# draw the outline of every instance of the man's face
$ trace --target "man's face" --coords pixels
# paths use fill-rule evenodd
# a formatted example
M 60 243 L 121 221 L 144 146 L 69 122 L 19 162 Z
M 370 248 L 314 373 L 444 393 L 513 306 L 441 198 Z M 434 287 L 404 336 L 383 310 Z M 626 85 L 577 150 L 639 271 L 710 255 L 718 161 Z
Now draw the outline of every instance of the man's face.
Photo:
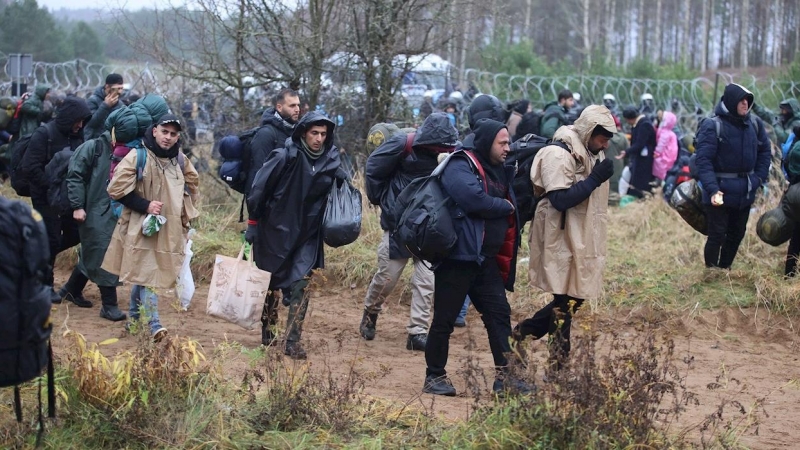
M 490 151 L 489 158 L 491 163 L 495 165 L 504 163 L 510 150 L 510 137 L 507 129 L 503 128 L 496 135 Z
M 588 144 L 589 150 L 593 155 L 597 155 L 598 153 L 607 149 L 609 145 L 610 138 L 600 134 L 590 137 Z
M 72 134 L 75 134 L 79 132 L 84 125 L 84 123 L 81 119 L 81 121 L 75 122 L 72 127 Z
M 314 125 L 307 130 L 304 135 L 303 138 L 309 148 L 315 152 L 319 151 L 322 147 L 326 139 L 327 135 L 327 127 L 323 125 Z
M 157 145 L 163 149 L 168 149 L 174 146 L 178 141 L 180 136 L 180 132 L 176 126 L 169 124 L 164 125 L 159 125 L 153 128 L 153 135 L 156 141 Z
M 749 109 L 749 106 L 747 98 L 743 98 L 737 105 L 737 114 L 741 116 L 743 116 L 747 114 Z
M 782 106 L 780 108 L 780 114 L 785 117 L 789 117 L 791 115 L 791 111 L 788 107 Z
M 276 104 L 276 110 L 281 116 L 285 120 L 291 123 L 295 123 L 298 121 L 300 114 L 300 101 L 298 96 L 294 96 L 286 95 L 282 101 Z
M 113 93 L 121 94 L 123 90 L 123 84 L 119 84 L 107 85 L 109 84 L 105 85 L 105 91 L 106 95 L 110 95 Z
M 634 126 L 636 122 L 636 118 L 632 119 L 625 118 L 625 121 L 632 127 Z
M 567 99 L 562 99 L 562 106 L 568 109 L 570 109 L 574 107 L 575 102 L 574 98 L 565 98 Z

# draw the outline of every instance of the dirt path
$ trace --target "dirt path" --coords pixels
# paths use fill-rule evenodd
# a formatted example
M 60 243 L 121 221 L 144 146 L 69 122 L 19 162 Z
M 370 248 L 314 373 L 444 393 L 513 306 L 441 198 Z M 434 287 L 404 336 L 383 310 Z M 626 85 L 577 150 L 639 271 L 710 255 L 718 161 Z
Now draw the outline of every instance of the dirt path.
M 735 416 L 732 405 L 724 410 L 727 417 L 739 417 L 735 423 L 744 423 L 757 417 L 761 424 L 740 438 L 740 442 L 752 448 L 763 449 L 797 448 L 800 431 L 796 425 L 800 418 L 800 365 L 798 361 L 798 334 L 778 319 L 754 319 L 754 311 L 731 310 L 660 324 L 658 334 L 675 339 L 677 362 L 686 377 L 687 388 L 697 394 L 699 405 L 689 405 L 677 424 L 669 428 L 674 434 L 685 430 L 693 440 L 699 439 L 699 425 L 726 399 L 740 402 L 748 414 Z M 369 343 L 361 339 L 357 331 L 362 309 L 363 291 L 342 289 L 314 295 L 307 318 L 304 339 L 312 370 L 331 370 L 334 374 L 343 375 L 352 367 L 367 375 L 366 393 L 433 412 L 454 420 L 466 418 L 475 406 L 475 399 L 466 394 L 465 368 L 477 364 L 483 371 L 489 384 L 492 380 L 492 362 L 484 329 L 476 312 L 471 308 L 467 328 L 456 329 L 451 341 L 451 352 L 448 368 L 459 395 L 453 398 L 444 398 L 421 394 L 425 368 L 423 352 L 407 351 L 405 347 L 408 307 L 399 304 L 396 295 L 391 297 L 379 321 L 377 338 Z M 191 336 L 202 344 L 206 355 L 210 356 L 215 346 L 227 340 L 237 342 L 247 348 L 256 348 L 260 343 L 260 330 L 248 331 L 205 314 L 206 286 L 198 286 L 193 305 L 187 312 L 179 311 L 175 297 L 164 297 L 159 308 L 163 323 L 173 335 Z M 91 342 L 100 342 L 110 338 L 121 338 L 115 343 L 102 348 L 109 355 L 132 347 L 136 342 L 123 330 L 123 323 L 111 323 L 98 317 L 99 292 L 91 283 L 85 295 L 97 305 L 90 309 L 80 309 L 67 302 L 57 307 L 54 316 L 57 331 L 56 348 L 58 353 L 60 337 L 66 327 L 80 332 Z M 637 313 L 611 320 L 600 316 L 601 327 L 612 327 L 621 331 L 623 339 L 637 339 L 637 332 L 631 327 L 639 321 Z M 240 354 L 224 364 L 234 380 L 247 365 L 247 355 Z M 127 310 L 129 287 L 120 288 L 121 307 Z M 534 359 L 542 362 L 545 352 L 544 347 L 533 345 Z M 578 324 L 591 312 L 587 310 L 579 314 Z M 57 281 L 64 282 L 63 273 Z M 285 308 L 280 317 L 285 320 Z

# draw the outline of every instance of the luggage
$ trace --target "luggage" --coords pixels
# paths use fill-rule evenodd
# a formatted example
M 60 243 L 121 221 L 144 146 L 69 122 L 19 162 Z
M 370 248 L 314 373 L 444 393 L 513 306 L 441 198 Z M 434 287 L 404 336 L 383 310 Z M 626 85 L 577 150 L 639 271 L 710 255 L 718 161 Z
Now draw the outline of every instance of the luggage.
M 702 204 L 702 191 L 696 180 L 692 179 L 677 186 L 674 191 L 670 199 L 670 206 L 677 211 L 684 220 L 697 231 L 704 235 L 708 235 L 706 217 Z

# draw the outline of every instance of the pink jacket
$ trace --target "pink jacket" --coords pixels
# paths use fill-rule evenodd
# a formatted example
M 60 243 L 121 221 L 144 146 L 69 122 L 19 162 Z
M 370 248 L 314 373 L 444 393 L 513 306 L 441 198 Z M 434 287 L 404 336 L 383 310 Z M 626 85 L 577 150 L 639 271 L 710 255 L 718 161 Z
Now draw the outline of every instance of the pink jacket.
M 654 153 L 654 161 L 652 174 L 660 180 L 664 180 L 667 172 L 674 164 L 678 155 L 678 146 L 677 137 L 673 130 L 677 122 L 677 117 L 673 113 L 664 111 L 661 123 L 657 130 L 656 136 L 657 144 Z

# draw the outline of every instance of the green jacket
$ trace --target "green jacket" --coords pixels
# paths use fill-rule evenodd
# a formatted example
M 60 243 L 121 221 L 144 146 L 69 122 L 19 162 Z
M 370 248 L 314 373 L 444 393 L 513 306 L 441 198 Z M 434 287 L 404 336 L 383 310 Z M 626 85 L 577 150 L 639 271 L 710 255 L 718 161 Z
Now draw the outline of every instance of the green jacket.
M 552 138 L 558 128 L 568 123 L 565 113 L 568 112 L 556 102 L 551 102 L 545 106 L 545 107 L 540 128 L 540 134 L 547 138 Z
M 41 122 L 45 121 L 43 115 L 43 106 L 44 100 L 48 92 L 52 88 L 47 84 L 41 84 L 36 86 L 34 93 L 23 104 L 20 109 L 21 119 L 19 137 L 26 136 L 31 134 L 40 126 Z
M 784 143 L 792 132 L 793 127 L 800 124 L 800 102 L 793 98 L 784 100 L 780 103 L 781 107 L 788 107 L 791 111 L 791 115 L 784 119 L 784 116 L 780 116 L 778 123 L 774 126 L 777 142 L 779 145 Z
M 613 162 L 614 171 L 612 176 L 610 179 L 610 192 L 617 192 L 620 178 L 625 165 L 624 159 L 617 159 L 615 158 L 628 148 L 630 144 L 625 134 L 619 131 L 614 135 L 609 142 L 609 147 L 605 151 L 605 157 Z

